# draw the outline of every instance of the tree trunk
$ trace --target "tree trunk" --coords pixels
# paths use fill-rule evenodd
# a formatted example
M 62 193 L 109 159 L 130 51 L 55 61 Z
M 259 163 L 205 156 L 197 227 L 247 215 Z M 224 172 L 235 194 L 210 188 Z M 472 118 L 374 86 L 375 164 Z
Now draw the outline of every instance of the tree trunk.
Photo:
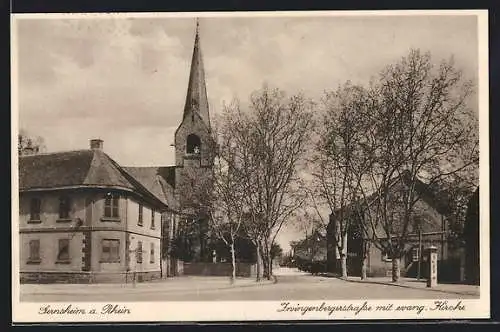
M 264 240 L 260 242 L 260 244 L 261 256 L 263 264 L 263 278 L 269 280 L 271 279 L 270 260 L 270 252 L 268 244 L 266 240 Z
M 361 280 L 365 280 L 367 277 L 367 264 L 368 262 L 366 254 L 365 256 L 364 254 L 362 260 L 361 265 L 362 263 L 361 270 Z
M 260 281 L 262 274 L 262 260 L 260 246 L 260 244 L 257 240 L 256 245 L 256 254 L 257 258 L 256 267 L 256 280 L 257 282 Z
M 342 278 L 346 279 L 348 277 L 347 270 L 347 255 L 344 253 L 343 253 L 339 256 L 341 256 L 341 272 Z
M 268 280 L 271 280 L 273 277 L 273 261 L 270 255 L 269 254 L 268 263 L 268 276 L 269 274 Z
M 361 280 L 365 280 L 367 278 L 368 260 L 368 248 L 369 244 L 364 241 L 363 240 L 362 247 L 362 251 L 361 270 Z
M 234 242 L 235 241 L 231 242 L 231 246 L 230 251 L 231 249 L 231 254 L 232 270 L 231 281 L 232 285 L 235 281 L 236 277 L 236 270 L 235 253 Z
M 400 278 L 400 258 L 398 257 L 393 257 L 392 260 L 392 281 L 395 282 L 399 282 Z
M 269 258 L 265 249 L 263 247 L 262 250 L 263 248 L 261 255 L 262 253 L 263 269 L 263 278 L 267 279 L 268 280 L 270 279 L 269 260 Z

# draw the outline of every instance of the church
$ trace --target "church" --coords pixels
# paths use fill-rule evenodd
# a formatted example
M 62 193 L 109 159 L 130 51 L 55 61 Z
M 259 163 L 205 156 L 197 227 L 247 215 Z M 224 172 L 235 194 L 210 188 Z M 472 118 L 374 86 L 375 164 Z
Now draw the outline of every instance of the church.
M 211 135 L 210 117 L 198 23 L 197 22 L 186 97 L 182 120 L 175 133 L 175 165 L 159 167 L 127 167 L 120 165 L 104 152 L 104 142 L 99 139 L 91 139 L 89 149 L 19 156 L 19 224 L 20 274 L 21 282 L 41 283 L 62 282 L 137 282 L 177 275 L 181 266 L 177 259 L 202 262 L 212 260 L 212 253 L 208 248 L 208 223 L 206 215 L 200 212 L 196 191 L 202 186 L 209 182 L 213 160 L 214 142 Z

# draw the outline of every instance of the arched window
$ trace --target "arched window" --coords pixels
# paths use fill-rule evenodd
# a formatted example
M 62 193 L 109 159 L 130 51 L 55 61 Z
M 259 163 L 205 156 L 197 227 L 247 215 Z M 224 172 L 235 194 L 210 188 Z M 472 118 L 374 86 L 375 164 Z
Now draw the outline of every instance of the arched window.
M 201 142 L 200 138 L 196 135 L 194 134 L 190 134 L 189 136 L 188 134 L 186 145 L 186 152 L 189 154 L 199 154 L 201 150 Z

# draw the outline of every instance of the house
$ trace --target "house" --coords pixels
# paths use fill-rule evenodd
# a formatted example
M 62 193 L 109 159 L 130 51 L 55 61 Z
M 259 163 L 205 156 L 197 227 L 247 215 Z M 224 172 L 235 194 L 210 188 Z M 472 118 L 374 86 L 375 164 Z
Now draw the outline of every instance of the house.
M 138 281 L 159 278 L 163 275 L 161 257 L 162 216 L 173 215 L 174 210 L 169 207 L 164 195 L 156 195 L 146 188 L 105 153 L 102 140 L 91 140 L 91 148 L 85 150 L 23 156 L 19 158 L 19 221 L 20 243 L 20 266 L 21 282 L 56 282 L 60 281 L 85 282 L 128 281 L 135 277 Z
M 412 219 L 408 226 L 407 237 L 405 242 L 404 253 L 400 260 L 401 275 L 409 277 L 425 277 L 428 273 L 428 265 L 425 261 L 424 249 L 432 245 L 438 248 L 438 277 L 440 281 L 451 280 L 456 280 L 460 278 L 460 250 L 454 244 L 449 235 L 450 209 L 443 194 L 433 189 L 422 181 L 418 180 L 415 184 L 415 191 L 419 198 L 415 205 Z M 367 276 L 390 276 L 392 272 L 392 259 L 379 243 L 390 242 L 380 222 L 373 231 L 370 227 L 363 229 L 363 221 L 353 213 L 354 203 L 346 208 L 347 218 L 351 218 L 347 232 L 347 244 L 344 249 L 346 253 L 348 274 L 360 277 L 363 258 L 366 258 Z M 328 268 L 330 272 L 338 273 L 340 266 L 339 260 L 340 256 L 336 241 L 335 233 L 338 229 L 337 220 L 331 215 L 327 231 L 328 245 Z M 391 195 L 396 195 L 407 190 L 409 182 L 405 173 L 399 178 L 395 179 L 389 188 Z M 392 214 L 396 225 L 402 225 L 396 220 L 402 215 L 395 209 Z M 373 241 L 374 236 L 379 240 Z
M 207 218 L 193 210 L 194 194 L 210 176 L 213 163 L 213 144 L 203 62 L 200 43 L 199 26 L 197 22 L 188 86 L 182 120 L 175 134 L 175 165 L 134 167 L 123 167 L 103 152 L 103 140 L 91 140 L 90 149 L 86 150 L 19 156 L 19 220 L 21 267 L 21 281 L 26 282 L 93 282 L 143 280 L 175 275 L 182 273 L 182 264 L 173 252 L 175 239 L 183 239 L 191 248 L 194 261 L 212 261 L 212 254 L 208 247 Z M 188 224 L 196 227 L 196 232 L 188 236 L 180 233 Z
M 314 231 L 303 239 L 298 241 L 294 241 L 290 243 L 292 249 L 291 256 L 294 265 L 301 270 L 309 272 L 326 272 L 327 252 L 327 239 L 324 234 L 316 230 Z

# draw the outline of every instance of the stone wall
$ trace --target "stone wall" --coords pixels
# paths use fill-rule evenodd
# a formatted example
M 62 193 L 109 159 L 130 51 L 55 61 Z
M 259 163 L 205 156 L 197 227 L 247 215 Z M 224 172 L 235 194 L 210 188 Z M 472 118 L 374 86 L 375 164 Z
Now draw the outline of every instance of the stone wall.
M 137 282 L 143 282 L 160 279 L 161 275 L 159 271 L 154 271 L 150 272 L 138 272 L 134 274 L 133 272 L 124 273 L 95 273 L 85 272 L 77 273 L 55 272 L 20 272 L 20 283 L 41 284 L 53 283 L 76 284 L 103 283 L 131 283 L 135 280 Z

